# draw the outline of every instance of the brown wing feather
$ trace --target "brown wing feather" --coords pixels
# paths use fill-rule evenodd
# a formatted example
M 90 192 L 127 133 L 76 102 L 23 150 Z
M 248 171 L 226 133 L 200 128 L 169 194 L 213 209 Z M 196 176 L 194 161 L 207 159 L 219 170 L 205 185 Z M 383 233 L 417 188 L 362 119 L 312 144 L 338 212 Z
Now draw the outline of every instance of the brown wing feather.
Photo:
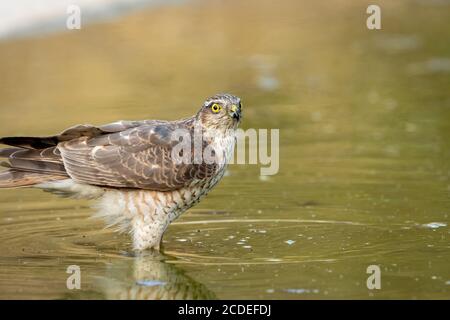
M 33 172 L 23 171 L 19 171 L 14 169 L 10 169 L 0 173 L 0 188 L 7 188 L 22 187 L 29 186 L 45 182 L 59 180 L 63 179 L 67 179 L 67 177 L 64 178 L 60 175 L 44 174 Z
M 46 181 L 59 180 L 68 178 L 62 159 L 56 147 L 52 147 L 40 150 L 17 148 L 10 148 L 0 149 L 0 158 L 7 158 L 8 162 L 0 162 L 1 166 L 9 168 L 9 170 L 2 172 L 0 176 L 0 188 L 27 186 L 40 183 Z
M 8 162 L 1 162 L 0 166 L 6 167 L 12 169 L 12 173 L 17 179 L 21 177 L 29 182 L 29 180 L 16 172 L 23 172 L 30 173 L 34 172 L 40 174 L 39 180 L 42 180 L 45 175 L 56 175 L 67 178 L 68 177 L 57 145 L 62 142 L 86 137 L 90 138 L 124 130 L 147 123 L 149 121 L 145 120 L 143 121 L 121 121 L 97 127 L 90 125 L 78 125 L 70 128 L 55 136 L 43 137 L 8 137 L 0 138 L 0 143 L 12 146 L 14 148 L 8 148 L 0 149 L 0 158 L 7 158 Z M 10 174 L 4 173 L 3 178 L 7 180 Z
M 3 178 L 7 180 L 14 175 L 14 184 L 19 184 L 19 178 L 24 179 L 24 184 L 29 185 L 33 179 L 37 181 L 44 180 L 46 175 L 51 179 L 70 177 L 79 182 L 95 185 L 120 188 L 138 188 L 162 191 L 175 190 L 186 186 L 196 179 L 202 179 L 212 176 L 216 169 L 216 164 L 176 164 L 172 161 L 171 152 L 177 141 L 172 141 L 172 132 L 178 128 L 192 129 L 193 118 L 172 122 L 152 120 L 136 121 L 121 121 L 97 127 L 89 125 L 80 125 L 72 127 L 55 136 L 45 137 L 9 137 L 0 139 L 0 143 L 16 147 L 0 149 L 0 157 L 8 158 L 7 166 L 12 169 Z M 28 173 L 27 178 L 18 172 Z
M 74 180 L 89 184 L 112 187 L 137 188 L 164 191 L 175 190 L 188 185 L 195 179 L 201 179 L 212 176 L 215 172 L 216 164 L 176 164 L 172 161 L 171 152 L 177 142 L 172 140 L 172 132 L 176 129 L 182 127 L 188 128 L 185 123 L 175 122 L 156 122 L 151 124 L 147 124 L 120 132 L 91 138 L 85 137 L 61 143 L 57 146 L 61 152 L 65 167 L 68 173 Z
M 52 147 L 44 149 L 38 150 L 34 149 L 8 148 L 0 149 L 0 158 L 18 159 L 25 160 L 33 160 L 60 163 L 62 164 L 62 159 L 59 150 L 55 147 Z
M 27 149 L 36 149 L 40 150 L 56 146 L 61 142 L 68 141 L 82 137 L 94 137 L 109 133 L 119 132 L 146 124 L 152 122 L 151 120 L 145 120 L 141 121 L 120 121 L 104 125 L 97 127 L 89 124 L 77 125 L 67 129 L 58 135 L 46 137 L 6 137 L 0 138 L 0 144 L 2 144 Z

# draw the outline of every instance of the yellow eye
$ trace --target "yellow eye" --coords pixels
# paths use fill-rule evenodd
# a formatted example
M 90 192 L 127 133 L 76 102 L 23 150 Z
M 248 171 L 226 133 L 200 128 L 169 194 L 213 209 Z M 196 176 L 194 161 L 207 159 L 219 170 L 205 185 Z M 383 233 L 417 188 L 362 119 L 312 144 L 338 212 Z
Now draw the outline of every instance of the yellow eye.
M 223 108 L 218 104 L 214 103 L 211 107 L 211 110 L 215 113 L 221 112 L 219 111 Z

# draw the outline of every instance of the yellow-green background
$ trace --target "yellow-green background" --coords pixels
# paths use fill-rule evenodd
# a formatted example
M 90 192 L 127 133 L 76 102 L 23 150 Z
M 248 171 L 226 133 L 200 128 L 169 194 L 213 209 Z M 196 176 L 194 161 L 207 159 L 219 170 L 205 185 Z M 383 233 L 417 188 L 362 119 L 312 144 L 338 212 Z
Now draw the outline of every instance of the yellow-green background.
M 297 299 L 364 298 L 450 298 L 450 253 L 448 224 L 450 211 L 450 7 L 449 1 L 377 1 L 382 10 L 382 30 L 366 29 L 366 1 L 340 1 L 254 0 L 206 1 L 197 0 L 147 9 L 103 23 L 83 25 L 82 29 L 0 42 L 0 135 L 49 135 L 79 123 L 101 124 L 121 119 L 176 119 L 194 114 L 206 97 L 221 91 L 238 95 L 243 99 L 244 128 L 280 128 L 280 173 L 267 179 L 260 179 L 258 166 L 231 166 L 228 175 L 206 199 L 172 225 L 165 236 L 163 261 L 130 256 L 130 237 L 105 230 L 102 222 L 87 218 L 91 215 L 90 202 L 63 199 L 32 189 L 0 190 L 0 298 L 231 298 Z M 82 269 L 82 290 L 70 292 L 66 287 L 66 267 L 75 263 Z M 366 267 L 379 264 L 382 274 L 382 290 L 366 289 Z M 146 286 L 138 283 L 160 277 L 167 285 Z M 425 224 L 438 221 L 441 227 L 433 229 Z

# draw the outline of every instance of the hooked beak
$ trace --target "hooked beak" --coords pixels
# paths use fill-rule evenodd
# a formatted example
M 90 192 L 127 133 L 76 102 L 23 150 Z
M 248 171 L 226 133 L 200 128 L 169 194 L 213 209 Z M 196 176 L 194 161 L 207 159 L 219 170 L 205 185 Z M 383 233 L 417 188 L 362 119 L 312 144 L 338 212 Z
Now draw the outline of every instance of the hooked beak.
M 241 110 L 238 106 L 234 105 L 233 104 L 230 108 L 230 116 L 238 121 L 241 119 Z

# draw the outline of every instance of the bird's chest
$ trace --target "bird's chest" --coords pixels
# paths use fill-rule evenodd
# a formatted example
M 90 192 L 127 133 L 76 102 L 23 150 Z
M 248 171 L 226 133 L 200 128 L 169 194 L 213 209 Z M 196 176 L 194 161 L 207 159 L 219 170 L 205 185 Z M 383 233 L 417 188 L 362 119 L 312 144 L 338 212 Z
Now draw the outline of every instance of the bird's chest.
M 172 193 L 170 197 L 174 200 L 173 205 L 175 206 L 175 210 L 170 210 L 177 216 L 182 213 L 196 204 L 220 181 L 224 174 L 225 170 L 225 166 L 212 177 L 193 182 L 190 186 L 181 189 Z
M 215 173 L 210 177 L 194 181 L 189 185 L 178 190 L 166 193 L 163 195 L 166 205 L 164 209 L 165 213 L 169 215 L 171 220 L 175 219 L 184 212 L 199 202 L 222 178 L 233 154 L 235 140 L 234 136 L 229 136 L 227 137 L 215 137 L 212 143 L 214 149 L 217 156 L 217 167 Z
M 234 142 L 232 141 L 230 145 L 224 144 L 227 148 L 221 146 L 216 148 L 216 153 L 220 155 L 218 160 L 217 167 L 215 174 L 210 177 L 203 179 L 194 181 L 188 186 L 176 191 L 172 192 L 168 197 L 172 199 L 173 206 L 171 210 L 170 210 L 175 219 L 179 215 L 199 202 L 202 198 L 208 194 L 208 193 L 223 177 L 234 148 Z

